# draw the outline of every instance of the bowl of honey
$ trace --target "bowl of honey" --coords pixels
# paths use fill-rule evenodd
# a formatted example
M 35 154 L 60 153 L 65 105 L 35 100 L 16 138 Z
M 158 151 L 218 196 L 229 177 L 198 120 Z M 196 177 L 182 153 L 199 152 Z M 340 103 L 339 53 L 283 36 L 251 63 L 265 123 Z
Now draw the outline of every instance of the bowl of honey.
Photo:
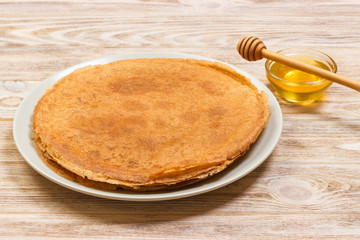
M 267 60 L 265 63 L 266 75 L 273 88 L 281 97 L 290 102 L 303 105 L 307 105 L 323 98 L 325 90 L 332 84 L 332 81 L 310 74 L 304 72 L 271 60 Z M 306 48 L 290 48 L 278 51 L 278 53 L 294 58 L 298 60 L 318 67 L 336 73 L 337 69 L 337 66 L 334 60 L 326 54 L 318 50 Z

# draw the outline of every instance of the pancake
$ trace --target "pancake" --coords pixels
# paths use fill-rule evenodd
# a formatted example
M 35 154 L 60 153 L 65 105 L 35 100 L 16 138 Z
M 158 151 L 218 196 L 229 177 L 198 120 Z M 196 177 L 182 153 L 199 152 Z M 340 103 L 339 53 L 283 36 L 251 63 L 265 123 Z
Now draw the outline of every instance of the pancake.
M 82 178 L 99 183 L 111 184 L 121 188 L 139 191 L 147 191 L 179 187 L 205 179 L 223 170 L 249 149 L 250 145 L 254 143 L 269 119 L 270 113 L 266 93 L 260 91 L 246 78 L 224 64 L 192 59 L 144 59 L 124 60 L 102 65 L 90 66 L 79 69 L 61 79 L 46 91 L 35 107 L 33 117 L 34 141 L 44 158 L 57 164 L 68 171 Z

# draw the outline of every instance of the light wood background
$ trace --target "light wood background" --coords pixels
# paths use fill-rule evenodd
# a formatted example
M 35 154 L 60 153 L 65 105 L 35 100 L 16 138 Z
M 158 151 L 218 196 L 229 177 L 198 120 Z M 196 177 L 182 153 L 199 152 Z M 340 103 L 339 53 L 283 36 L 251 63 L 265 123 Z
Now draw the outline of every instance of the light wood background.
M 15 146 L 12 135 L 12 120 L 18 105 L 25 96 L 49 76 L 65 68 L 81 62 L 109 55 L 142 51 L 169 51 L 202 55 L 230 63 L 248 72 L 270 87 L 264 75 L 264 61 L 249 63 L 239 57 L 235 49 L 237 41 L 242 37 L 252 35 L 260 37 L 271 50 L 279 50 L 286 47 L 311 47 L 324 51 L 334 58 L 337 63 L 340 74 L 360 80 L 360 2 L 353 0 L 302 0 L 290 1 L 268 0 L 224 1 L 219 0 L 199 1 L 186 0 L 100 1 L 63 0 L 53 1 L 0 1 L 0 209 L 0 238 L 7 239 L 77 238 L 106 239 L 321 239 L 360 239 L 360 93 L 335 84 L 329 88 L 326 99 L 309 107 L 288 104 L 278 98 L 284 115 L 283 133 L 276 149 L 263 165 L 239 181 L 215 191 L 194 197 L 171 201 L 142 203 L 107 200 L 89 196 L 66 189 L 40 176 L 25 162 Z

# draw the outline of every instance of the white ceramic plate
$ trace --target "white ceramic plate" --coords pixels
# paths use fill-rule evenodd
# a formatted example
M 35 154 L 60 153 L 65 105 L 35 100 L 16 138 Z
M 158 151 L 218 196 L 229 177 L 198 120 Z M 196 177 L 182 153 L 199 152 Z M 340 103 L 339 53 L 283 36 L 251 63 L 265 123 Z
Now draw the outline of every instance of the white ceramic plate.
M 117 60 L 143 58 L 189 58 L 213 61 L 218 61 L 213 59 L 189 54 L 171 53 L 131 53 L 126 54 L 101 58 L 79 64 L 66 69 L 48 78 L 44 81 L 22 101 L 15 115 L 13 126 L 13 133 L 15 142 L 20 152 L 29 165 L 42 175 L 52 181 L 70 189 L 87 194 L 100 197 L 119 200 L 140 201 L 153 201 L 174 199 L 192 196 L 214 190 L 229 184 L 241 178 L 259 166 L 273 151 L 280 137 L 282 128 L 282 113 L 279 104 L 269 89 L 258 80 L 247 73 L 231 65 L 227 64 L 241 74 L 249 78 L 258 89 L 266 92 L 270 104 L 271 116 L 266 126 L 254 145 L 251 148 L 249 152 L 229 168 L 207 180 L 176 190 L 145 193 L 137 193 L 126 191 L 109 192 L 90 188 L 68 180 L 58 175 L 46 166 L 39 157 L 35 149 L 34 143 L 31 139 L 32 133 L 32 115 L 34 107 L 47 88 L 76 69 L 89 65 L 106 64 Z

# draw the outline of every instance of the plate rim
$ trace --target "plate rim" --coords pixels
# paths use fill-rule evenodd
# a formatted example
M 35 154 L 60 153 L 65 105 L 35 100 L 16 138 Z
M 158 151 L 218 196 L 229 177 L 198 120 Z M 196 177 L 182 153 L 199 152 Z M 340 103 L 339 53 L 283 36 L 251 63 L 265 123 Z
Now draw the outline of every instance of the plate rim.
M 248 73 L 228 63 L 207 57 L 191 54 L 172 52 L 133 52 L 97 58 L 77 64 L 64 69 L 50 76 L 41 82 L 37 87 L 27 94 L 19 105 L 16 111 L 13 122 L 13 135 L 14 141 L 19 151 L 26 162 L 36 171 L 41 175 L 51 181 L 69 189 L 89 195 L 108 199 L 132 201 L 159 201 L 183 198 L 201 194 L 215 190 L 237 181 L 254 170 L 266 160 L 274 150 L 281 136 L 283 124 L 283 118 L 281 109 L 279 104 L 272 92 L 259 80 Z M 54 172 L 41 161 L 40 166 L 34 161 L 26 150 L 29 146 L 23 146 L 20 131 L 22 126 L 26 131 L 26 127 L 20 117 L 20 114 L 29 112 L 29 109 L 24 110 L 27 104 L 32 106 L 30 114 L 24 114 L 30 118 L 31 123 L 33 109 L 39 99 L 40 99 L 47 87 L 51 86 L 64 76 L 69 74 L 79 68 L 91 65 L 105 64 L 115 61 L 129 59 L 137 59 L 139 58 L 190 58 L 222 63 L 230 67 L 239 73 L 250 79 L 259 91 L 263 91 L 267 94 L 271 112 L 270 118 L 266 126 L 268 126 L 271 119 L 277 118 L 276 135 L 272 136 L 273 140 L 266 152 L 262 157 L 248 168 L 242 173 L 230 179 L 221 181 L 213 181 L 209 186 L 201 187 L 203 184 L 210 180 L 208 179 L 184 188 L 175 189 L 170 191 L 162 191 L 141 193 L 131 192 L 127 192 L 123 193 L 100 190 L 84 186 L 64 178 Z M 255 143 L 251 146 L 250 151 L 255 148 L 256 144 L 262 136 L 261 134 Z M 40 168 L 45 166 L 50 173 L 46 172 Z M 219 174 L 227 175 L 225 170 Z M 31 104 L 31 100 L 36 103 Z M 28 135 L 28 140 L 32 141 Z M 40 159 L 38 155 L 36 161 Z M 27 127 L 31 129 L 31 125 Z M 26 122 L 29 123 L 29 118 Z

